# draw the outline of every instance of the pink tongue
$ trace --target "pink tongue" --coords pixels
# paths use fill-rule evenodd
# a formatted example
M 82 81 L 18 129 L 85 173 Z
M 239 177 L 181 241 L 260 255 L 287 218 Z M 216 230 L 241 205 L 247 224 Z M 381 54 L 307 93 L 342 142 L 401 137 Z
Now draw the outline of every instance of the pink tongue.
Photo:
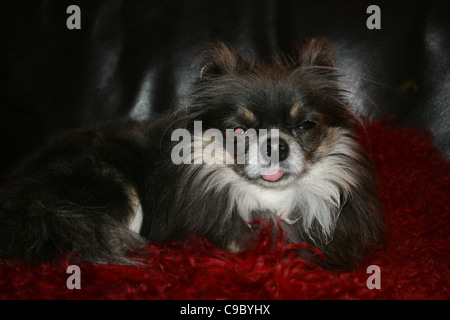
M 271 181 L 273 182 L 277 181 L 282 178 L 285 173 L 284 171 L 278 170 L 276 172 L 272 174 L 262 175 L 262 178 L 267 181 Z

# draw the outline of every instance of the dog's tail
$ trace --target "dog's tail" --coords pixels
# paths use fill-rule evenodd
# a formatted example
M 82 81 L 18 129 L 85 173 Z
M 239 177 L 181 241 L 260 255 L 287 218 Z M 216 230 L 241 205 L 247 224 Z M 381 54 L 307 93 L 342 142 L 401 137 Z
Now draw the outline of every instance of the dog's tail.
M 144 251 L 146 241 L 140 236 L 128 228 L 126 223 L 117 217 L 127 217 L 126 212 L 130 212 L 131 208 L 128 201 L 117 207 L 105 206 L 90 206 L 77 204 L 70 201 L 40 196 L 36 196 L 38 192 L 34 190 L 32 195 L 28 194 L 21 197 L 16 193 L 5 191 L 0 196 L 0 258 L 15 258 L 29 262 L 39 262 L 48 261 L 59 257 L 68 254 L 69 261 L 89 261 L 99 263 L 132 264 L 139 263 L 135 260 L 130 259 L 130 252 Z M 111 210 L 123 210 L 120 214 L 111 212 Z

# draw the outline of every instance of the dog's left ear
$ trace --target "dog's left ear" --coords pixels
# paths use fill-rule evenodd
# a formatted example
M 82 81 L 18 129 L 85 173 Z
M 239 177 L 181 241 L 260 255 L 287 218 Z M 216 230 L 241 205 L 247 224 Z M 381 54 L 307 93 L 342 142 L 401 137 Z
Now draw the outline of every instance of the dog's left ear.
M 316 66 L 331 67 L 335 67 L 336 63 L 336 55 L 330 41 L 324 38 L 314 38 L 300 45 L 298 49 L 298 60 L 299 65 L 304 66 Z
M 219 76 L 223 75 L 227 73 L 233 73 L 237 72 L 242 69 L 245 68 L 246 64 L 244 60 L 240 54 L 222 42 L 219 42 L 208 45 L 203 51 L 203 59 L 200 66 L 200 78 Z

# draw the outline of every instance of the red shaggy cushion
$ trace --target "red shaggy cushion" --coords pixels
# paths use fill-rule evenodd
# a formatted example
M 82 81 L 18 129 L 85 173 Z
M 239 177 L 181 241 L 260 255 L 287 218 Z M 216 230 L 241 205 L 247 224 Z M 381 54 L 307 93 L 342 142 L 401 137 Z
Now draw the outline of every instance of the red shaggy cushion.
M 372 156 L 378 176 L 379 190 L 383 202 L 388 240 L 367 258 L 356 271 L 347 273 L 330 272 L 307 264 L 295 257 L 295 247 L 278 245 L 275 250 L 271 250 L 268 237 L 264 237 L 255 250 L 239 255 L 222 251 L 199 239 L 191 239 L 181 242 L 162 244 L 150 243 L 143 265 L 139 267 L 86 264 L 79 264 L 81 289 L 68 289 L 66 285 L 68 263 L 62 259 L 58 265 L 50 264 L 30 265 L 23 263 L 0 262 L 0 299 L 201 299 L 449 299 L 449 239 L 450 221 L 448 205 L 450 189 L 449 176 L 449 163 L 437 154 L 427 133 L 413 128 L 395 128 L 389 121 L 383 120 L 369 125 L 366 133 L 361 136 Z M 369 265 L 377 265 L 380 269 L 380 289 L 369 289 L 366 283 L 371 274 L 366 272 Z

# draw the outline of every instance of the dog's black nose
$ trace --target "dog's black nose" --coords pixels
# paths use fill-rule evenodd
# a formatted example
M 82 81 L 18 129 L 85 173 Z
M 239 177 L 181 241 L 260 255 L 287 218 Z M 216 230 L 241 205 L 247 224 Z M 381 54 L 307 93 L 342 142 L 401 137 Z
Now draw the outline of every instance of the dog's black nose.
M 288 157 L 289 149 L 287 142 L 283 141 L 285 140 L 280 140 L 279 147 L 279 161 L 283 161 L 284 160 Z
M 279 156 L 278 160 L 281 161 L 285 160 L 288 156 L 289 152 L 289 147 L 286 141 L 285 141 L 281 139 L 280 138 L 278 148 L 272 148 L 271 139 L 268 139 L 267 142 L 267 153 L 266 151 L 267 157 L 271 157 L 272 153 L 272 150 L 277 150 L 279 154 Z

